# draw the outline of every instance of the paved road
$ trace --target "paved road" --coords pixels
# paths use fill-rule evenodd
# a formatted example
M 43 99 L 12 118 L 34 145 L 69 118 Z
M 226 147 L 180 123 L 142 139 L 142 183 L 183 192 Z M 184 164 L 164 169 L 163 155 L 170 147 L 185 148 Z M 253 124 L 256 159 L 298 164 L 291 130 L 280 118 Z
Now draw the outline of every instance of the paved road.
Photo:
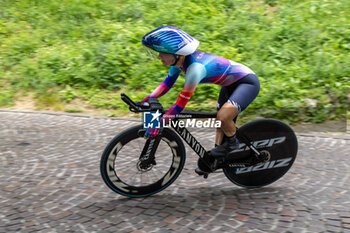
M 196 158 L 187 146 L 187 162 L 182 173 L 175 183 L 160 193 L 148 198 L 131 199 L 117 195 L 106 187 L 99 175 L 99 159 L 105 145 L 117 133 L 138 122 L 121 119 L 116 119 L 54 114 L 6 111 L 1 110 L 0 118 L 0 232 L 132 232 L 136 233 L 147 232 L 314 232 L 350 232 L 350 138 L 305 135 L 298 134 L 299 146 L 299 154 L 293 167 L 282 179 L 271 185 L 260 189 L 244 189 L 230 183 L 223 174 L 214 174 L 207 180 L 197 176 L 193 171 L 196 166 Z M 213 141 L 213 137 L 206 138 L 200 132 L 194 131 L 194 135 L 199 137 L 209 148 Z

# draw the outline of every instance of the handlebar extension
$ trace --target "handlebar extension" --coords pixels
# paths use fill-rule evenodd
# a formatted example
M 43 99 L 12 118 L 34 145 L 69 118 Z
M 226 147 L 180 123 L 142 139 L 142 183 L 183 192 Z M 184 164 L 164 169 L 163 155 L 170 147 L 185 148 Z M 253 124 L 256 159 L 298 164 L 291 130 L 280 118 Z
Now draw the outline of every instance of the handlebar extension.
M 149 98 L 147 102 L 148 103 L 149 103 L 148 107 L 146 104 L 140 104 L 143 102 L 137 103 L 136 103 L 129 98 L 125 93 L 121 93 L 121 97 L 124 102 L 129 105 L 129 107 L 130 111 L 138 113 L 137 112 L 155 111 L 160 110 L 163 114 L 164 112 L 162 105 L 159 102 L 157 98 Z

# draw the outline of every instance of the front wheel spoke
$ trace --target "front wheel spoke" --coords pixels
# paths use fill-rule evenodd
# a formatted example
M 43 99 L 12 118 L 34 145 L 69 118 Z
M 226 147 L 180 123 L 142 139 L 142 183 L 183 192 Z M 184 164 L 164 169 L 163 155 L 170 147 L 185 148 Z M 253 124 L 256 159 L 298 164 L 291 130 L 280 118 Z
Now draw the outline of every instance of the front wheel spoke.
M 140 154 L 139 152 L 140 155 L 142 151 L 141 147 L 140 142 L 140 141 L 138 141 L 138 144 L 137 142 L 139 149 Z
M 148 176 L 147 173 L 149 172 L 141 171 L 140 172 L 141 176 L 140 174 L 140 186 L 145 186 L 143 185 L 148 184 L 147 181 Z
M 134 169 L 133 168 L 135 167 L 135 165 L 132 161 L 130 164 L 126 165 L 125 165 L 123 170 L 125 171 L 129 171 Z
M 160 180 L 159 176 L 156 174 L 161 174 L 159 173 L 157 168 L 153 167 L 152 171 L 151 169 L 151 174 L 150 175 L 154 174 L 153 175 L 153 177 L 154 177 L 156 181 Z
M 157 176 L 153 176 L 154 177 L 157 179 L 152 179 L 152 175 L 153 174 L 155 174 L 153 169 L 149 171 L 147 175 L 147 176 L 151 183 L 154 183 L 158 181 L 158 177 Z
M 138 180 L 142 180 L 142 171 L 138 171 L 133 177 L 131 181 L 132 184 L 135 185 L 141 181 Z
M 141 175 L 140 176 L 140 186 L 144 186 L 142 185 L 143 183 L 143 174 L 145 174 L 141 171 L 140 170 Z
M 143 173 L 144 176 L 143 176 L 145 180 L 143 180 L 147 182 L 144 184 L 152 184 L 153 182 L 150 178 L 149 173 L 151 172 L 149 171 Z

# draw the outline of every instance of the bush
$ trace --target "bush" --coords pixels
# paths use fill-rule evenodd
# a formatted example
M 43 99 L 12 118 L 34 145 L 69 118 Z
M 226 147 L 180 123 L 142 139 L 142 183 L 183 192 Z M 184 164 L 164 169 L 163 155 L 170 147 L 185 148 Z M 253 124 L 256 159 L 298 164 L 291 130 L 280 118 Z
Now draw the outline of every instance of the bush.
M 135 98 L 141 99 L 148 95 L 166 76 L 168 68 L 162 67 L 159 61 L 151 61 L 142 48 L 140 40 L 143 35 L 154 28 L 164 25 L 171 25 L 181 28 L 201 41 L 199 50 L 216 54 L 245 64 L 254 70 L 260 79 L 262 88 L 258 97 L 244 113 L 246 115 L 260 115 L 268 117 L 275 117 L 293 122 L 302 121 L 322 122 L 328 119 L 345 118 L 350 82 L 350 23 L 350 2 L 346 0 L 305 1 L 253 0 L 246 1 L 240 0 L 197 0 L 185 3 L 179 0 L 165 1 L 107 0 L 103 1 L 83 0 L 40 1 L 22 0 L 12 1 L 6 0 L 0 2 L 0 79 L 1 107 L 14 100 L 16 90 L 29 90 L 39 93 L 45 93 L 52 89 L 61 90 L 60 95 L 61 101 L 70 101 L 82 94 L 93 105 L 103 108 L 125 108 L 116 95 L 110 98 L 100 97 L 125 91 Z M 215 111 L 218 94 L 220 87 L 212 85 L 199 85 L 187 108 L 196 110 Z M 168 107 L 174 103 L 184 83 L 184 78 L 180 77 L 172 90 L 160 100 Z M 85 90 L 90 94 L 84 95 Z

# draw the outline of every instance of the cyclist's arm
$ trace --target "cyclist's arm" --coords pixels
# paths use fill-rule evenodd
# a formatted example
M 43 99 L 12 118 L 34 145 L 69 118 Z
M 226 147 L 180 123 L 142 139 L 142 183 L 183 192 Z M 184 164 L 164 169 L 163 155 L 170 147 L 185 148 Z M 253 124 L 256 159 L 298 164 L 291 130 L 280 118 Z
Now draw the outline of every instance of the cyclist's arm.
M 173 119 L 183 110 L 193 94 L 198 84 L 202 78 L 206 76 L 206 70 L 204 66 L 202 64 L 198 63 L 192 63 L 188 68 L 186 74 L 184 87 L 179 96 L 176 102 L 168 111 L 162 118 L 164 118 L 166 123 L 171 119 Z
M 170 70 L 165 80 L 148 96 L 143 100 L 142 101 L 142 102 L 146 101 L 150 98 L 158 98 L 162 96 L 167 93 L 174 84 L 179 76 L 181 72 L 180 68 L 176 66 L 171 66 Z

